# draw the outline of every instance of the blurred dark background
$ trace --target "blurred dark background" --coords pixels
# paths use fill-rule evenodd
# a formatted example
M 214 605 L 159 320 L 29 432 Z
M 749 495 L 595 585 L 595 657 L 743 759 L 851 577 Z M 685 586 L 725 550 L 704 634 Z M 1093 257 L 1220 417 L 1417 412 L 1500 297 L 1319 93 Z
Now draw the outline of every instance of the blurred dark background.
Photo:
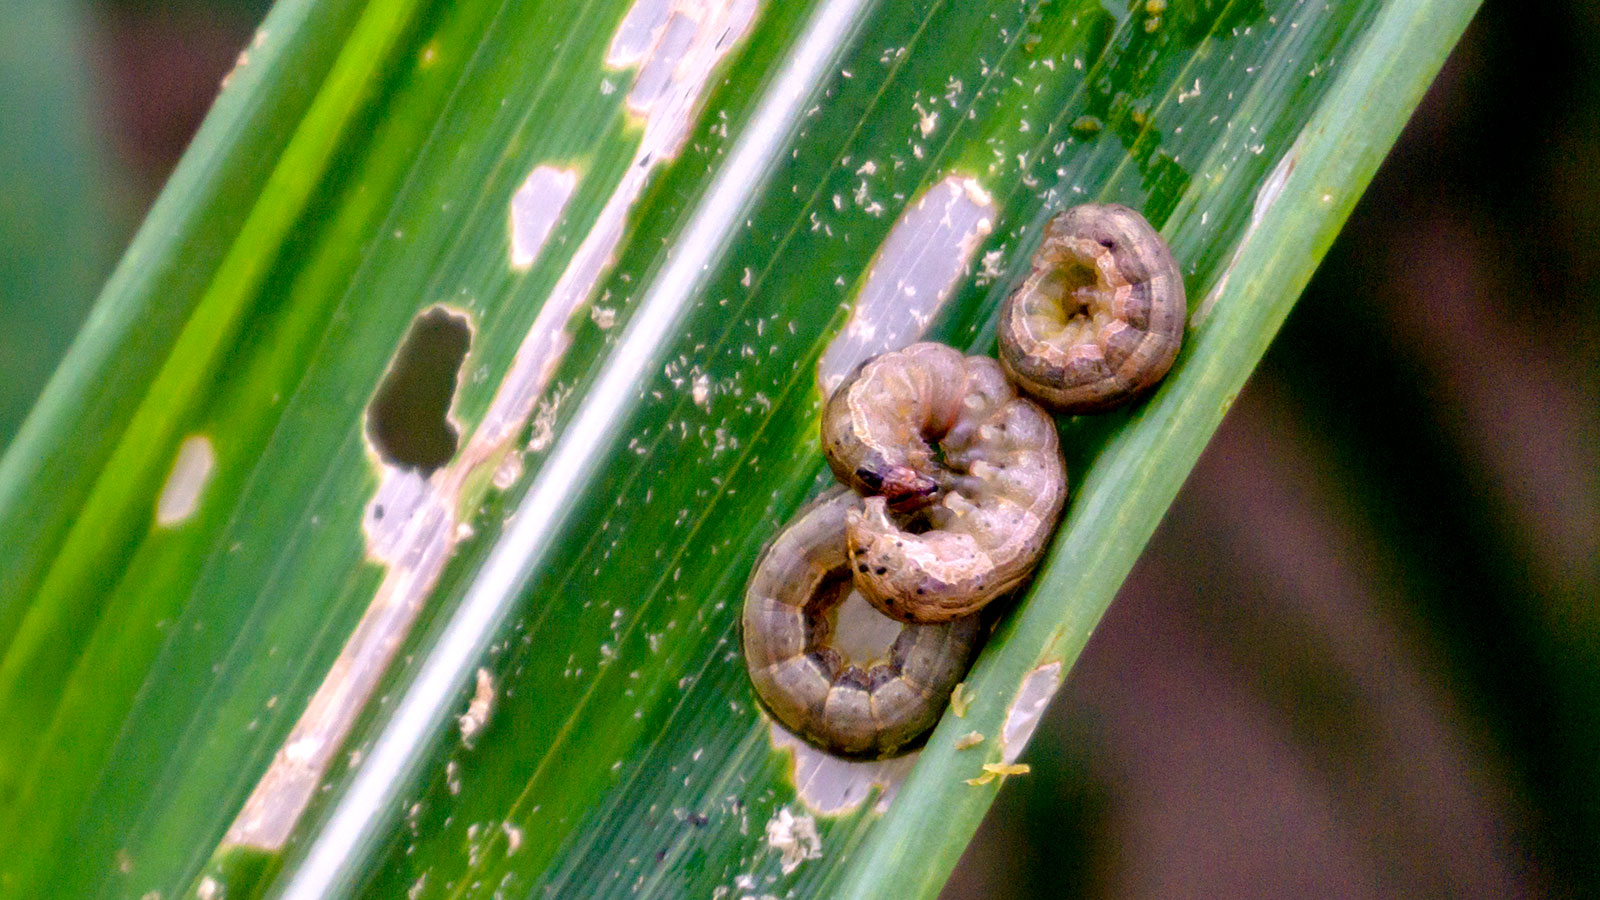
M 1547 4 L 1486 2 L 1179 497 L 1025 757 L 1034 772 L 1010 780 L 946 892 L 946 897 L 1600 897 L 1600 364 L 1600 33 L 1600 7 L 1582 0 Z M 9 440 L 84 316 L 99 286 L 215 96 L 218 84 L 267 6 L 263 0 L 73 3 L 14 0 L 0 8 L 0 224 L 11 249 L 0 255 L 0 302 L 10 327 L 0 331 L 0 445 Z M 87 71 L 31 63 L 61 54 L 94 61 Z M 77 252 L 41 252 L 41 241 Z
M 1025 756 L 1034 774 L 1007 784 L 945 897 L 1600 897 L 1600 203 L 1600 5 L 1488 1 L 1442 72 L 1176 501 Z

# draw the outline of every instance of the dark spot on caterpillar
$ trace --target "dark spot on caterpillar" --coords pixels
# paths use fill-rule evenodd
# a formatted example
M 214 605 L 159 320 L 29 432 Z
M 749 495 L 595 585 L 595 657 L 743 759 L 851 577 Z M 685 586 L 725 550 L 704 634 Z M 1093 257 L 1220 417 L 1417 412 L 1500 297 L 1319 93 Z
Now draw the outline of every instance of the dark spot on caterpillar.
M 874 491 L 880 490 L 883 485 L 883 478 L 875 472 L 865 467 L 861 467 L 856 470 L 856 476 L 866 485 Z
M 861 690 L 868 690 L 870 686 L 867 674 L 855 665 L 849 665 L 843 669 L 834 681 L 837 686 Z
M 875 570 L 876 574 L 881 576 L 886 574 L 888 570 L 887 567 L 882 566 L 878 566 Z

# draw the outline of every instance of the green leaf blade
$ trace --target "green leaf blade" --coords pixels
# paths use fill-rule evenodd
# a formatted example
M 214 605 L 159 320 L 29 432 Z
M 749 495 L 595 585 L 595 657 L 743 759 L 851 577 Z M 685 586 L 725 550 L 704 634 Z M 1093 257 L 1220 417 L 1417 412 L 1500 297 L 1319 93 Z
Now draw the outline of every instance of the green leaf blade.
M 990 749 L 953 750 L 957 733 L 1002 734 L 1006 701 L 1039 664 L 1070 663 L 1472 6 L 1372 1 L 1331 11 L 1290 3 L 1176 4 L 1162 16 L 1083 3 L 1006 6 L 878 1 L 863 4 L 820 49 L 824 64 L 799 86 L 803 112 L 732 198 L 717 194 L 773 104 L 822 4 L 767 5 L 714 69 L 683 144 L 639 188 L 595 283 L 570 309 L 550 299 L 594 236 L 617 221 L 608 207 L 651 133 L 624 105 L 635 71 L 604 62 L 626 4 L 425 6 L 369 5 L 373 47 L 359 62 L 376 82 L 329 80 L 339 111 L 304 133 L 323 150 L 286 208 L 268 212 L 282 249 L 239 258 L 239 277 L 214 253 L 198 290 L 230 290 L 236 324 L 220 331 L 197 305 L 177 315 L 209 351 L 168 343 L 151 352 L 195 385 L 167 393 L 149 366 L 110 392 L 144 405 L 160 428 L 147 434 L 112 418 L 90 461 L 126 454 L 128 470 L 77 479 L 61 506 L 81 511 L 91 489 L 122 513 L 85 519 L 106 530 L 62 557 L 58 537 L 26 550 L 77 579 L 43 596 L 39 622 L 83 622 L 53 658 L 68 687 L 44 690 L 25 717 L 46 727 L 0 756 L 31 798 L 59 778 L 72 798 L 25 831 L 40 860 L 73 841 L 127 866 L 14 876 L 17 857 L 0 850 L 0 872 L 76 896 L 206 889 L 200 870 L 237 893 L 481 896 L 551 890 L 600 896 L 740 892 L 928 896 L 935 892 L 993 794 L 964 784 Z M 946 719 L 885 819 L 869 793 L 841 816 L 814 813 L 818 782 L 794 792 L 791 750 L 779 748 L 747 689 L 734 622 L 756 552 L 826 476 L 815 445 L 817 366 L 902 218 L 950 178 L 970 187 L 994 217 L 927 334 L 981 350 L 992 344 L 992 316 L 1054 207 L 1093 198 L 1132 203 L 1165 227 L 1203 314 L 1168 386 L 1134 412 L 1064 425 L 1075 495 L 1051 561 L 970 676 L 979 698 L 968 720 Z M 453 410 L 466 446 L 490 448 L 442 476 L 461 526 L 416 610 L 395 618 L 396 665 L 368 657 L 377 702 L 342 718 L 331 769 L 285 845 L 256 851 L 223 836 L 364 614 L 409 566 L 379 559 L 366 537 L 370 504 L 384 479 L 363 434 L 362 410 L 416 312 L 442 302 L 469 315 L 475 334 Z M 524 272 L 508 266 L 508 202 L 538 165 L 574 170 L 577 185 L 543 249 Z M 212 439 L 219 463 L 197 517 L 167 531 L 148 524 L 177 440 L 192 432 Z M 470 443 L 501 415 L 504 383 L 547 308 L 562 342 L 508 443 Z M 822 855 L 784 868 L 783 816 L 816 818 Z M 487 718 L 462 734 L 480 669 L 487 684 Z M 24 672 L 40 652 L 12 642 L 0 671 Z M 1285 155 L 1298 153 L 1273 203 L 1260 200 Z M 708 215 L 720 216 L 714 247 L 693 249 Z M 24 564 L 16 585 L 49 584 Z M 1414 59 L 1392 48 L 1426 36 Z M 1424 33 L 1420 9 L 1448 24 Z M 514 457 L 520 477 L 494 477 Z

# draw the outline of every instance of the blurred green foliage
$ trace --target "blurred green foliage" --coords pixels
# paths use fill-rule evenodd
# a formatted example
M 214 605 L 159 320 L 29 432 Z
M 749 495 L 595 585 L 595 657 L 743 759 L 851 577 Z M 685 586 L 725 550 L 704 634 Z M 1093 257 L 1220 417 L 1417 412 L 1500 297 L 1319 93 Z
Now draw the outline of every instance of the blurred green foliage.
M 80 324 L 114 259 L 115 243 L 125 230 L 112 222 L 107 186 L 112 170 L 106 158 L 100 108 L 91 88 L 85 12 L 71 0 L 17 0 L 0 5 L 0 198 L 0 306 L 0 353 L 5 378 L 0 378 L 0 449 L 11 439 Z

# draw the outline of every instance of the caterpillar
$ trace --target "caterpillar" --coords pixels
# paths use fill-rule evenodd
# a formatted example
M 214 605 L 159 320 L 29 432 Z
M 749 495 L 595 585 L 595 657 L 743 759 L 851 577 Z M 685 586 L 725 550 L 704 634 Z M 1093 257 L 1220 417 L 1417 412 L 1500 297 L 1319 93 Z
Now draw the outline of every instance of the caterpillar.
M 1182 276 L 1168 246 L 1138 212 L 1119 204 L 1085 204 L 1055 215 L 1046 226 L 1046 237 L 1033 258 L 1030 274 L 1004 301 L 998 327 L 999 358 L 1007 374 L 1022 390 L 1060 412 L 1079 413 L 1109 409 L 1152 389 L 1170 369 L 1181 343 L 1187 312 Z
M 860 506 L 862 499 L 846 488 L 835 486 L 804 508 L 765 548 L 748 583 L 742 615 L 742 643 L 748 672 L 762 705 L 789 730 L 823 749 L 842 756 L 873 758 L 892 756 L 913 745 L 938 720 L 956 683 L 963 678 L 981 626 L 976 616 L 936 625 L 880 623 L 899 632 L 881 648 L 842 650 L 835 625 L 852 588 L 845 532 L 847 517 Z
M 918 343 L 868 360 L 840 385 L 825 406 L 821 429 L 825 457 L 840 480 L 868 496 L 861 508 L 848 513 L 846 531 L 855 585 L 874 606 L 895 619 L 919 623 L 943 622 L 970 615 L 1020 584 L 1032 570 L 1056 524 L 1066 495 L 1066 474 L 1053 421 L 1038 405 L 1018 396 L 995 359 L 965 355 L 938 343 Z
M 1151 389 L 1169 371 L 1181 344 L 1187 313 L 1182 277 L 1169 249 L 1142 215 L 1122 205 L 1077 206 L 1052 217 L 1027 277 L 1004 301 L 998 328 L 999 360 L 965 355 L 943 344 L 919 343 L 869 359 L 848 376 L 825 404 L 821 428 L 824 455 L 840 483 L 803 509 L 764 550 L 749 581 L 741 618 L 746 667 L 762 705 L 790 730 L 829 752 L 852 757 L 887 757 L 912 746 L 938 720 L 980 637 L 980 609 L 1030 576 L 1066 502 L 1067 479 L 1054 422 L 1042 408 L 1017 394 L 1018 388 L 1057 411 L 1079 413 L 1110 409 Z M 855 592 L 889 618 L 859 630 L 898 629 L 873 647 L 838 623 Z

